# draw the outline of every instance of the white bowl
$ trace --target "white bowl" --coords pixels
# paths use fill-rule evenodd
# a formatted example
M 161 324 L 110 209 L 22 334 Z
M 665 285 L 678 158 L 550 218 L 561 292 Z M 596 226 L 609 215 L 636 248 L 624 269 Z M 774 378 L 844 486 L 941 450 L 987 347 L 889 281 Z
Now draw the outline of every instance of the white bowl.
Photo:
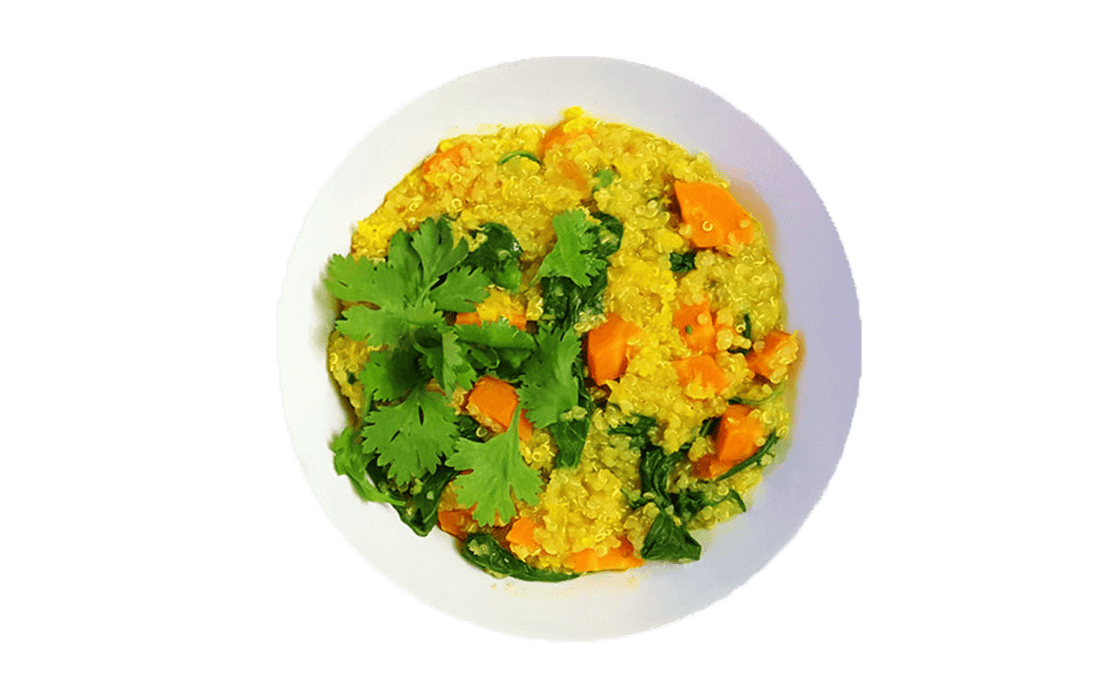
M 502 65 L 468 75 L 421 97 L 383 123 L 356 148 L 325 186 L 308 215 L 291 258 L 278 311 L 278 355 L 285 412 L 291 438 L 310 485 L 335 524 L 370 561 L 397 584 L 437 608 L 480 625 L 505 632 L 556 639 L 591 639 L 637 632 L 679 619 L 722 599 L 760 569 L 793 537 L 823 492 L 839 460 L 854 412 L 860 372 L 860 324 L 853 280 L 838 235 L 819 197 L 793 160 L 761 127 L 709 90 L 669 73 L 632 63 L 602 58 L 543 58 Z M 334 319 L 333 304 L 321 281 L 331 254 L 348 252 L 354 222 L 374 212 L 386 192 L 447 136 L 484 129 L 485 124 L 554 123 L 564 108 L 577 104 L 601 119 L 628 123 L 670 139 L 692 151 L 703 151 L 734 184 L 736 194 L 770 231 L 775 256 L 783 270 L 790 328 L 801 332 L 805 348 L 798 376 L 793 430 L 783 454 L 757 489 L 748 512 L 698 537 L 703 546 L 702 560 L 688 564 L 651 563 L 624 573 L 602 573 L 554 585 L 495 579 L 466 563 L 457 553 L 452 538 L 437 529 L 422 539 L 402 524 L 390 506 L 362 503 L 345 478 L 335 475 L 328 443 L 346 424 L 347 414 L 326 372 L 326 340 Z

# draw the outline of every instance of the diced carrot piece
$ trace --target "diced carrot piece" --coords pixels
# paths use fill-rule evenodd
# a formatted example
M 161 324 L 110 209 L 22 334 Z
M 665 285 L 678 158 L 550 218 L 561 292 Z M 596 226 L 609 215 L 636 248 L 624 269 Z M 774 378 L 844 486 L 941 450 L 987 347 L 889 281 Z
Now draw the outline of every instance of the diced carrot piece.
M 621 377 L 626 371 L 629 359 L 629 347 L 642 333 L 641 328 L 616 314 L 610 314 L 605 323 L 587 333 L 587 363 L 590 375 L 594 382 L 601 385 L 611 380 Z
M 598 568 L 598 558 L 594 549 L 589 548 L 573 554 L 569 557 L 567 564 L 571 565 L 573 570 L 579 573 L 596 571 Z
M 714 452 L 703 457 L 693 464 L 693 473 L 699 478 L 712 479 L 723 474 L 734 466 L 752 456 L 758 448 L 757 441 L 764 439 L 765 431 L 762 423 L 754 416 L 752 407 L 735 404 L 728 407 L 722 416 L 715 441 Z
M 713 355 L 709 354 L 673 360 L 672 364 L 676 371 L 681 385 L 685 388 L 695 382 L 717 395 L 728 387 L 729 380 Z
M 695 477 L 708 480 L 713 479 L 728 471 L 732 465 L 721 463 L 718 459 L 716 454 L 712 452 L 706 454 L 692 464 L 692 471 Z
M 460 507 L 458 508 L 445 510 L 440 508 L 437 512 L 437 519 L 439 527 L 444 531 L 461 540 L 465 540 L 469 530 L 473 527 L 473 508 L 468 509 Z
M 541 548 L 540 544 L 535 540 L 533 534 L 537 526 L 535 522 L 528 518 L 520 517 L 513 522 L 509 531 L 506 536 L 506 540 L 511 547 L 521 546 L 530 551 L 533 551 Z
M 674 188 L 681 211 L 682 221 L 692 229 L 689 239 L 695 248 L 711 248 L 733 243 L 746 244 L 751 241 L 753 233 L 753 225 L 751 217 L 726 189 L 710 183 L 699 183 L 675 182 Z
M 466 407 L 475 406 L 479 414 L 488 418 L 493 422 L 492 428 L 501 433 L 510 426 L 514 412 L 518 407 L 519 401 L 517 392 L 509 383 L 490 376 L 483 376 L 476 383 L 466 398 Z M 518 427 L 520 439 L 526 441 L 532 436 L 533 427 L 522 412 Z
M 565 131 L 563 127 L 566 122 L 562 122 L 547 131 L 539 142 L 537 147 L 539 156 L 543 157 L 548 149 L 559 145 L 563 145 L 576 138 L 582 135 L 593 135 L 594 131 L 589 128 L 568 132 Z
M 753 455 L 757 448 L 757 444 L 765 435 L 765 429 L 760 420 L 753 415 L 754 409 L 746 405 L 735 404 L 729 406 L 723 414 L 715 442 L 715 451 L 720 461 L 735 465 Z
M 558 164 L 558 168 L 561 174 L 574 185 L 577 190 L 585 195 L 590 189 L 590 179 L 575 162 L 567 159 Z
M 798 348 L 798 339 L 793 335 L 779 330 L 775 330 L 768 333 L 763 339 L 764 345 L 762 349 L 750 351 L 746 356 L 746 362 L 750 370 L 774 383 L 783 379 L 790 365 L 797 358 Z
M 643 559 L 635 555 L 633 546 L 624 535 L 621 539 L 621 546 L 610 550 L 604 556 L 598 556 L 593 548 L 582 550 L 571 555 L 567 562 L 576 573 L 610 570 L 623 570 L 639 566 L 644 563 Z
M 444 161 L 449 161 L 456 167 L 461 166 L 463 162 L 463 152 L 471 149 L 469 143 L 461 143 L 452 147 L 445 151 L 438 152 L 430 156 L 423 164 L 423 170 L 424 176 L 439 171 Z
M 673 323 L 679 329 L 681 336 L 690 348 L 706 353 L 713 353 L 717 352 L 716 341 L 716 330 L 708 301 L 700 304 L 683 306 L 673 315 Z
M 482 322 L 490 322 L 505 318 L 511 325 L 521 330 L 525 329 L 527 321 L 525 308 L 521 303 L 505 293 L 494 290 L 489 297 L 475 305 L 477 311 L 457 313 L 455 321 L 456 324 L 474 324 L 480 326 Z
M 499 319 L 495 318 L 483 318 L 479 312 L 461 312 L 456 315 L 455 324 L 471 324 L 480 326 L 484 322 L 491 322 Z M 511 325 L 521 330 L 525 329 L 527 321 L 525 314 L 522 312 L 510 312 L 506 319 Z

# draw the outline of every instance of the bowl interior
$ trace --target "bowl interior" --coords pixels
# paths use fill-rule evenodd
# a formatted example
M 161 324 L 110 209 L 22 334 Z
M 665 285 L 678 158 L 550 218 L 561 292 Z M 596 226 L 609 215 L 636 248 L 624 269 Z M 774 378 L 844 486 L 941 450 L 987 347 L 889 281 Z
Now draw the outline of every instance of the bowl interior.
M 386 121 L 354 150 L 322 190 L 307 217 L 289 263 L 278 313 L 278 355 L 285 413 L 292 442 L 311 487 L 337 527 L 380 570 L 400 586 L 443 611 L 498 631 L 556 639 L 591 639 L 633 633 L 676 620 L 720 600 L 758 571 L 791 539 L 822 494 L 840 458 L 854 410 L 860 372 L 860 326 L 854 284 L 838 235 L 821 201 L 794 161 L 761 127 L 709 90 L 666 72 L 627 62 L 598 58 L 542 58 L 497 66 L 462 78 L 421 97 Z M 784 273 L 789 328 L 800 332 L 805 348 L 798 375 L 793 429 L 785 451 L 755 492 L 748 512 L 698 537 L 704 548 L 701 561 L 684 565 L 653 563 L 625 573 L 605 573 L 559 584 L 533 584 L 493 578 L 465 563 L 456 552 L 451 538 L 438 530 L 421 539 L 402 524 L 389 506 L 363 503 L 333 470 L 328 443 L 346 424 L 347 414 L 326 372 L 326 341 L 334 319 L 332 302 L 322 283 L 328 258 L 347 251 L 355 222 L 375 211 L 387 191 L 447 136 L 484 129 L 486 124 L 553 123 L 571 105 L 579 105 L 600 119 L 625 122 L 665 137 L 692 151 L 705 151 L 770 233 L 774 254 Z

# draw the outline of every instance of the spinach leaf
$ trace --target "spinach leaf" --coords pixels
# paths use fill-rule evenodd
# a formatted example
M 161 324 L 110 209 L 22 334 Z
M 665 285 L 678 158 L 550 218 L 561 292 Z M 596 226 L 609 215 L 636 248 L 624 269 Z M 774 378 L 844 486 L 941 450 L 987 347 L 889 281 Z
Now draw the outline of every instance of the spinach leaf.
M 774 387 L 772 391 L 768 396 L 761 400 L 751 400 L 736 396 L 729 399 L 728 404 L 740 404 L 757 407 L 761 406 L 768 401 L 783 394 L 786 388 L 786 379 Z
M 540 164 L 542 164 L 541 160 L 533 153 L 525 150 L 515 150 L 502 156 L 498 162 L 499 166 L 517 157 L 521 157 L 526 158 Z
M 503 224 L 490 222 L 482 224 L 480 232 L 486 235 L 486 240 L 465 258 L 464 265 L 482 269 L 492 282 L 505 289 L 514 292 L 519 289 L 521 278 L 518 262 L 522 249 L 510 230 Z
M 669 258 L 671 271 L 678 273 L 687 272 L 695 269 L 695 257 L 696 253 L 693 251 L 682 253 L 670 253 Z
M 651 444 L 643 448 L 641 458 L 639 462 L 639 472 L 642 495 L 653 494 L 652 500 L 659 506 L 663 507 L 672 502 L 668 492 L 668 481 L 673 467 L 685 457 L 691 445 L 690 440 L 678 450 L 670 454 L 665 452 L 661 447 Z
M 716 500 L 709 500 L 703 491 L 696 489 L 690 489 L 682 492 L 672 493 L 671 497 L 676 515 L 683 520 L 689 520 L 705 508 L 715 506 L 727 500 L 734 500 L 739 506 L 742 512 L 746 512 L 747 508 L 740 494 L 731 487 L 729 493 Z
M 398 487 L 387 476 L 385 467 L 379 464 L 376 453 L 369 455 L 365 471 L 377 485 L 379 489 L 391 497 L 390 501 L 402 522 L 409 526 L 418 536 L 426 536 L 437 522 L 437 512 L 441 492 L 456 475 L 456 471 L 441 463 L 434 472 L 423 477 L 415 477 L 408 486 Z M 476 421 L 464 415 L 472 422 L 476 429 Z
M 722 417 L 721 413 L 720 415 L 711 417 L 704 420 L 700 428 L 700 436 L 713 437 L 720 424 Z M 730 403 L 735 403 L 731 401 Z
M 675 521 L 666 509 L 671 505 L 680 518 L 685 521 L 708 505 L 701 493 L 681 493 L 668 491 L 669 477 L 674 466 L 685 458 L 692 442 L 688 441 L 675 452 L 670 453 L 649 441 L 647 433 L 656 423 L 654 417 L 640 416 L 632 425 L 613 428 L 608 432 L 631 435 L 631 447 L 640 449 L 639 476 L 641 483 L 641 496 L 635 497 L 629 492 L 623 492 L 631 506 L 635 508 L 649 502 L 655 503 L 661 510 L 647 535 L 640 553 L 642 558 L 653 560 L 688 561 L 700 559 L 701 546 L 688 532 L 684 525 Z
M 502 379 L 510 380 L 515 378 L 519 373 L 521 366 L 535 348 L 535 343 L 532 336 L 504 321 L 491 321 L 478 325 L 458 325 L 454 327 L 459 340 L 468 354 L 471 364 L 478 375 L 491 374 Z
M 648 433 L 656 426 L 657 422 L 655 417 L 635 414 L 635 422 L 614 427 L 608 430 L 609 434 L 624 434 L 631 437 L 629 444 L 630 448 L 641 451 L 645 445 L 649 443 Z
M 764 456 L 770 454 L 770 451 L 778 441 L 777 435 L 773 432 L 768 437 L 763 445 L 750 457 L 734 466 L 729 470 L 714 481 L 719 481 L 725 479 L 751 466 L 759 465 Z
M 580 373 L 579 384 L 578 405 L 585 409 L 584 417 L 578 419 L 561 421 L 550 425 L 548 429 L 558 448 L 558 452 L 555 462 L 556 467 L 572 468 L 578 466 L 590 427 L 592 411 L 595 403 L 583 385 L 583 364 L 579 356 L 577 361 L 574 365 L 574 374 Z
M 376 460 L 376 454 L 365 451 L 359 431 L 349 425 L 332 442 L 330 446 L 334 456 L 334 467 L 336 474 L 347 476 L 354 490 L 364 501 L 375 502 L 398 503 L 400 498 L 394 495 L 386 484 L 384 471 L 380 476 L 370 472 L 369 465 Z
M 740 348 L 732 350 L 731 353 L 740 354 L 748 354 L 752 349 L 752 326 L 750 317 L 748 313 L 746 313 L 743 318 L 744 322 L 744 328 L 743 337 L 749 341 L 750 345 L 748 348 Z
M 624 229 L 621 221 L 612 215 L 601 212 L 592 212 L 591 216 L 598 221 L 599 225 L 595 228 L 597 234 L 594 252 L 597 256 L 605 259 L 620 249 Z
M 468 536 L 460 549 L 461 555 L 471 563 L 495 575 L 512 577 L 525 581 L 550 582 L 558 582 L 574 579 L 580 575 L 561 573 L 535 568 L 521 561 L 501 546 L 492 535 L 485 533 L 476 533 Z
M 559 276 L 544 277 L 541 281 L 543 300 L 543 317 L 550 320 L 555 327 L 572 327 L 576 324 L 587 305 L 582 296 L 582 289 L 566 277 Z M 599 308 L 602 310 L 602 300 Z
M 460 437 L 466 439 L 473 441 L 483 441 L 478 435 L 478 431 L 481 426 L 474 418 L 466 414 L 458 414 L 456 424 L 458 431 Z
M 442 491 L 457 474 L 455 470 L 445 465 L 440 465 L 435 472 L 420 480 L 414 481 L 413 486 L 409 490 L 416 493 L 410 495 L 403 506 L 394 505 L 401 520 L 413 530 L 418 536 L 426 536 L 437 523 L 437 511 Z
M 701 553 L 701 546 L 696 540 L 692 538 L 683 524 L 678 524 L 666 510 L 662 509 L 659 513 L 644 541 L 640 554 L 643 559 L 650 560 L 681 561 L 694 561 L 699 560 Z

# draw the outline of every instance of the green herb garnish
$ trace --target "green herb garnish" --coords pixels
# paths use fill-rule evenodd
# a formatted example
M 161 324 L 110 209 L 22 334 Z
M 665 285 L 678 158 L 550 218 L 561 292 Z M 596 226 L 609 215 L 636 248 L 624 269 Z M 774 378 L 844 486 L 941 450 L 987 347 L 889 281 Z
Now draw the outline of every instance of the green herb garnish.
M 535 427 L 545 427 L 562 419 L 562 415 L 578 405 L 578 381 L 573 372 L 574 363 L 581 351 L 581 340 L 572 329 L 545 326 L 540 328 L 534 337 L 537 349 L 523 366 L 523 383 L 518 390 L 520 401 L 527 411 L 527 417 Z
M 521 282 L 521 274 L 518 261 L 522 253 L 522 248 L 509 229 L 502 224 L 489 222 L 481 225 L 480 233 L 486 236 L 485 240 L 465 258 L 464 264 L 481 269 L 487 274 L 493 283 L 508 291 L 514 292 L 519 289 Z
M 378 408 L 366 415 L 361 433 L 365 450 L 378 452 L 378 464 L 388 467 L 389 477 L 399 484 L 407 484 L 415 477 L 433 472 L 444 456 L 452 451 L 458 438 L 455 413 L 443 395 L 417 386 L 403 402 Z
M 473 515 L 475 521 L 482 525 L 494 525 L 497 517 L 506 522 L 515 516 L 516 511 L 512 495 L 533 505 L 538 503 L 538 495 L 544 485 L 538 472 L 526 464 L 519 450 L 518 428 L 520 412 L 515 410 L 509 430 L 485 442 L 475 442 L 463 439 L 458 440 L 453 452 L 447 459 L 447 465 L 458 471 L 471 471 L 455 477 L 455 489 L 459 505 L 469 508 L 476 505 Z
M 541 280 L 544 317 L 557 327 L 573 327 L 584 313 L 598 314 L 603 311 L 603 294 L 607 284 L 607 259 L 620 248 L 623 231 L 622 223 L 612 215 L 598 212 L 591 214 L 598 223 L 587 222 L 585 226 L 590 235 L 582 241 L 588 246 L 588 252 L 578 254 L 575 258 L 592 268 L 585 272 L 589 282 L 586 286 L 580 285 L 570 278 L 563 275 L 552 275 Z

